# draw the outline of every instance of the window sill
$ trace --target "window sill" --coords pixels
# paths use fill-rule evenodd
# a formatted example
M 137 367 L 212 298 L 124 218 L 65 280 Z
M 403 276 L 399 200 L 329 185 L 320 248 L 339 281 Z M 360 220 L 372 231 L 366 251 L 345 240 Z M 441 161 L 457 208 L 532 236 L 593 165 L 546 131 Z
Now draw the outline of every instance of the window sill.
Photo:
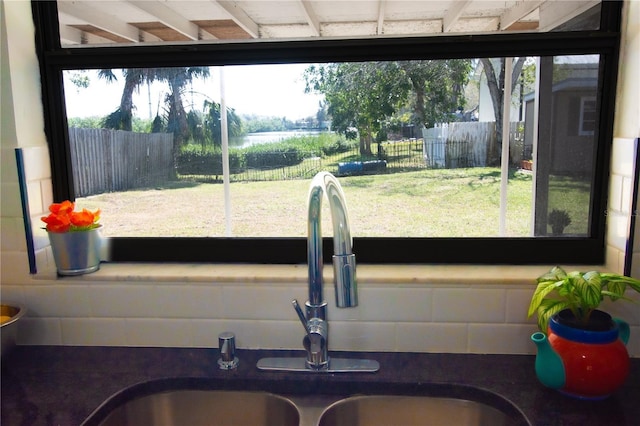
M 209 282 L 242 283 L 306 283 L 308 274 L 307 265 L 222 264 L 201 264 L 103 263 L 100 270 L 91 274 L 74 277 L 57 277 L 54 270 L 44 270 L 33 277 L 38 280 L 48 280 L 132 282 L 178 282 L 205 283 Z M 432 265 L 428 264 L 414 265 L 376 265 L 360 264 L 357 271 L 359 283 L 372 284 L 485 284 L 508 285 L 533 283 L 537 277 L 548 271 L 553 265 Z M 602 270 L 606 268 L 602 265 L 562 265 L 567 270 Z M 333 275 L 331 265 L 325 265 L 324 276 L 326 282 L 331 282 Z

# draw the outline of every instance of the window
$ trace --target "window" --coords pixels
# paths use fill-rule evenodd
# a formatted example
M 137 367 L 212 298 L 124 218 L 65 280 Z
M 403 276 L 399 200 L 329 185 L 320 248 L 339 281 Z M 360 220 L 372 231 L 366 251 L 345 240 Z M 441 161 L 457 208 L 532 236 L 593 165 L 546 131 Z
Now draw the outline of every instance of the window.
M 579 132 L 578 132 L 580 136 L 588 136 L 593 135 L 596 127 L 597 121 L 597 108 L 596 101 L 595 97 L 590 96 L 585 98 L 584 96 L 580 98 L 580 113 Z
M 618 46 L 617 25 L 604 19 L 620 12 L 616 5 L 603 5 L 601 31 L 425 37 L 374 37 L 358 39 L 179 44 L 143 46 L 64 47 L 42 39 L 41 52 L 48 134 L 52 144 L 55 198 L 79 198 L 84 206 L 102 209 L 106 235 L 111 238 L 112 261 L 182 261 L 303 263 L 306 259 L 306 191 L 315 171 L 328 169 L 339 177 L 347 197 L 355 251 L 360 263 L 597 263 L 603 261 L 607 163 L 611 132 L 614 80 Z M 45 13 L 52 6 L 32 3 L 40 34 L 53 34 L 59 24 Z M 77 128 L 92 127 L 91 116 L 112 121 L 111 127 L 136 130 L 144 136 Z M 275 143 L 250 146 L 266 127 L 277 140 L 283 133 L 294 138 Z M 510 99 L 502 100 L 505 68 L 512 76 Z M 533 171 L 521 166 L 533 151 Z M 324 234 L 330 237 L 329 214 L 324 214 Z M 267 114 L 256 108 L 264 103 L 272 122 L 260 122 Z M 88 110 L 104 105 L 107 109 L 86 117 Z M 228 139 L 229 172 L 223 166 Z M 329 258 L 332 244 L 325 244 L 325 258 Z M 584 38 L 596 35 L 596 41 L 585 45 Z M 574 137 L 566 132 L 570 127 L 580 129 Z M 283 103 L 296 107 L 278 111 Z M 229 138 L 219 133 L 226 125 Z M 577 92 L 581 103 L 572 105 Z

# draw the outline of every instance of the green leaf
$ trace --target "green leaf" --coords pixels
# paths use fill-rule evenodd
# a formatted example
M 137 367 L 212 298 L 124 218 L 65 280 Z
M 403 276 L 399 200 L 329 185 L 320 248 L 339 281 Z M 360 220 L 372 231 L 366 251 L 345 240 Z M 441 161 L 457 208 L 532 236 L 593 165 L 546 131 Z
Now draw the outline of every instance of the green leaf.
M 540 282 L 537 286 L 532 297 L 528 312 L 528 317 L 531 317 L 538 309 L 543 303 L 545 297 L 559 287 L 563 285 L 564 281 L 548 281 Z
M 561 311 L 569 306 L 568 302 L 560 300 L 553 300 L 547 299 L 543 300 L 537 311 L 538 320 L 537 321 L 539 329 L 546 334 L 548 331 L 548 324 L 552 316 L 556 313 Z
M 595 273 L 595 275 L 590 272 L 578 278 L 576 278 L 574 282 L 577 293 L 580 299 L 579 303 L 583 309 L 589 310 L 597 307 L 602 300 L 601 290 L 601 282 L 599 274 Z
M 536 282 L 555 281 L 553 282 L 559 281 L 563 279 L 567 276 L 566 272 L 560 267 L 556 266 L 546 273 L 538 278 Z
M 623 297 L 626 290 L 626 283 L 622 281 L 611 281 L 607 283 L 607 290 L 606 295 L 610 297 L 614 301 L 619 299 Z M 605 294 L 604 290 L 602 294 Z

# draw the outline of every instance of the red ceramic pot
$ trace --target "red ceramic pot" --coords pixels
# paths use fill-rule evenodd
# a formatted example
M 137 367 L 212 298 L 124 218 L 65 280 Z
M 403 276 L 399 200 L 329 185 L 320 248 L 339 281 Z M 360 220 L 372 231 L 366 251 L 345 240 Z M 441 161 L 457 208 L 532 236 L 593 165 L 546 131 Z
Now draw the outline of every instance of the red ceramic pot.
M 548 339 L 549 345 L 561 360 L 564 368 L 564 384 L 557 389 L 566 394 L 587 399 L 604 399 L 622 385 L 629 373 L 629 356 L 625 345 L 629 336 L 629 327 L 627 323 L 618 319 L 613 319 L 607 313 L 595 310 L 591 315 L 595 326 L 588 330 L 573 327 L 571 323 L 574 315 L 568 309 L 553 316 L 549 322 Z

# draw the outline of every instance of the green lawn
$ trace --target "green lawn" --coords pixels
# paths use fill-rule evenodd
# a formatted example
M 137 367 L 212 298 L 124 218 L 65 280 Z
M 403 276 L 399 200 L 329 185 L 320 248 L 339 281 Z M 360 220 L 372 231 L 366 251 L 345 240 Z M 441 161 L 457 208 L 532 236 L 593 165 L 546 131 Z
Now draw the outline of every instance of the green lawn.
M 353 236 L 448 237 L 498 237 L 499 221 L 500 181 L 499 170 L 495 168 L 470 168 L 466 169 L 444 169 L 345 177 L 339 178 L 346 196 Z M 121 192 L 97 195 L 78 200 L 78 206 L 102 210 L 103 235 L 108 236 L 225 236 L 223 185 L 206 183 L 177 183 L 161 188 Z M 253 236 L 264 237 L 281 236 L 306 237 L 306 199 L 310 180 L 304 180 L 235 183 L 231 184 L 232 231 L 234 236 Z M 529 236 L 532 194 L 531 174 L 515 172 L 509 177 L 506 236 Z M 588 202 L 588 186 L 563 180 L 560 187 L 551 194 L 560 194 L 563 200 L 571 199 L 576 212 L 569 208 L 573 223 L 565 232 L 576 232 L 586 226 L 586 216 L 579 213 L 579 207 Z M 324 205 L 323 226 L 326 236 L 331 234 L 329 213 Z

